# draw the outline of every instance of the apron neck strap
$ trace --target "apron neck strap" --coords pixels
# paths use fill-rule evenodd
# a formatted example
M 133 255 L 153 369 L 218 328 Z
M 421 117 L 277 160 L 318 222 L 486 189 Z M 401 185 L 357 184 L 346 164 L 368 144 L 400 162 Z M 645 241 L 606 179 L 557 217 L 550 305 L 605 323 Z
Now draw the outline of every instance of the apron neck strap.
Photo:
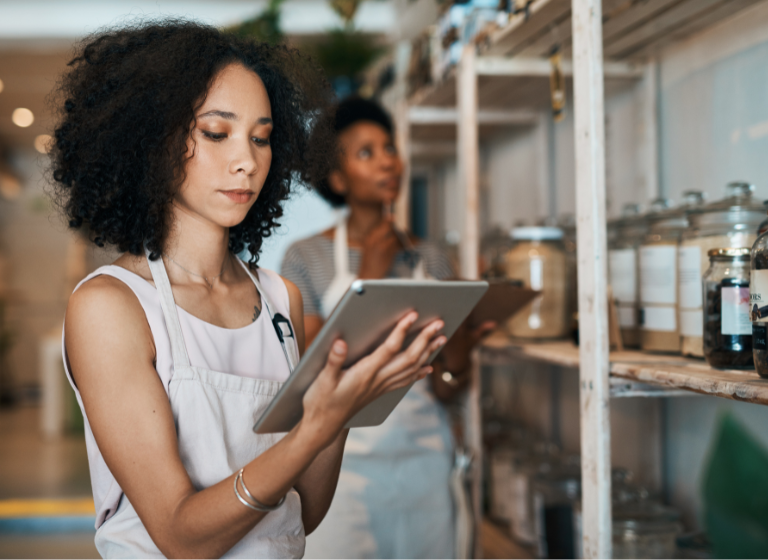
M 248 265 L 238 257 L 234 257 L 239 262 L 254 284 L 261 297 L 262 304 L 269 316 L 281 345 L 290 369 L 291 374 L 299 361 L 296 339 L 290 320 L 279 313 L 275 313 L 276 309 L 271 300 L 262 286 L 256 275 L 252 273 Z M 293 343 L 289 343 L 290 339 L 293 339 Z
M 336 276 L 344 276 L 349 274 L 348 251 L 348 241 L 347 220 L 346 216 L 342 216 L 336 226 L 334 238 L 334 259 Z
M 170 339 L 174 368 L 189 367 L 190 362 L 183 336 L 177 310 L 170 283 L 162 257 L 154 261 L 149 258 L 150 251 L 145 246 L 145 252 L 151 274 L 159 295 L 161 307 L 165 320 Z

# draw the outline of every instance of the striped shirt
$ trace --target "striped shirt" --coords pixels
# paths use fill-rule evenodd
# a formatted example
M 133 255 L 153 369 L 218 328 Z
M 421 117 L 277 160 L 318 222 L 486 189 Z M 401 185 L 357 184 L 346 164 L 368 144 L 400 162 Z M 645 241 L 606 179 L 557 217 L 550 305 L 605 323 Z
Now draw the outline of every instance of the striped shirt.
M 281 275 L 294 283 L 302 293 L 305 315 L 321 316 L 321 303 L 323 295 L 329 287 L 335 275 L 334 252 L 334 241 L 322 235 L 316 235 L 296 242 L 288 248 L 281 265 Z M 420 240 L 415 246 L 415 252 L 424 262 L 427 274 L 439 280 L 444 280 L 457 277 L 450 259 L 436 244 Z M 410 250 L 401 250 L 396 254 L 386 278 L 410 278 L 418 261 Z M 348 260 L 350 272 L 356 275 L 360 267 L 363 252 L 358 248 L 348 248 Z

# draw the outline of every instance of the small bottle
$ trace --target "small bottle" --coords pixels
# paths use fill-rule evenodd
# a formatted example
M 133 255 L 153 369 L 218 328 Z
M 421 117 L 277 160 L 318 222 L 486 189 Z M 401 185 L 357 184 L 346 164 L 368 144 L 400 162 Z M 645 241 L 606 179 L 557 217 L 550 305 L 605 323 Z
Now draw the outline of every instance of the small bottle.
M 709 250 L 708 255 L 711 263 L 703 278 L 704 307 L 703 318 L 703 353 L 710 365 L 715 368 L 734 369 L 749 369 L 753 368 L 752 329 L 749 312 L 750 290 L 750 248 L 722 248 Z

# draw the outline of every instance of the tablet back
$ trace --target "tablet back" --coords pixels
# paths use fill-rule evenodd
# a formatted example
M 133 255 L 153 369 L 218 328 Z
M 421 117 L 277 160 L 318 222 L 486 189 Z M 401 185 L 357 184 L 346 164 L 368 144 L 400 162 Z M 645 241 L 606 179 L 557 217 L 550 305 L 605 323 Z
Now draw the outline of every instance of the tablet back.
M 404 349 L 427 323 L 439 318 L 445 322 L 444 333 L 449 339 L 489 287 L 485 281 L 383 280 L 356 280 L 335 309 L 292 374 L 253 428 L 258 433 L 289 432 L 300 420 L 303 414 L 302 399 L 306 391 L 323 368 L 333 342 L 340 337 L 347 343 L 349 350 L 345 368 L 350 366 L 370 353 L 386 339 L 398 321 L 410 311 L 417 310 L 419 318 L 409 331 Z M 410 386 L 386 394 L 369 405 L 352 418 L 346 427 L 362 427 L 379 425 L 384 421 L 410 388 Z

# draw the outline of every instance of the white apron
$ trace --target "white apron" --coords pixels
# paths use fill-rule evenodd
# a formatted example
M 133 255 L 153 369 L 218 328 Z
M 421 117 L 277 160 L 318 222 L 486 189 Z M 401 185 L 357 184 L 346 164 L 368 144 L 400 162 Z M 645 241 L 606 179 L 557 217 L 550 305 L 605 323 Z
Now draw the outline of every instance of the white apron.
M 385 422 L 381 426 L 351 429 L 347 440 L 342 467 L 336 492 L 328 514 L 317 530 L 307 537 L 306 558 L 454 558 L 454 506 L 451 494 L 451 473 L 453 465 L 453 446 L 448 417 L 429 389 L 428 379 L 415 384 Z M 325 320 L 356 277 L 349 269 L 346 218 L 337 224 L 334 243 L 335 277 L 323 297 L 321 311 Z M 414 279 L 427 278 L 423 262 L 419 260 L 414 271 Z
M 252 427 L 278 392 L 283 383 L 250 378 L 191 366 L 169 280 L 162 260 L 147 260 L 160 300 L 170 339 L 173 359 L 173 374 L 169 387 L 169 398 L 177 431 L 179 456 L 196 489 L 201 490 L 213 485 L 236 472 L 280 440 L 285 434 L 254 434 Z M 225 554 L 223 558 L 302 558 L 305 541 L 299 494 L 292 489 L 281 508 L 266 515 L 244 538 Z M 163 558 L 162 554 L 155 545 L 128 499 L 124 494 L 116 513 L 104 522 L 97 531 L 95 541 L 99 554 L 109 558 Z M 241 262 L 261 295 L 262 305 L 272 318 L 274 309 L 256 277 Z M 283 346 L 292 371 L 296 362 L 297 350 L 294 340 Z M 234 504 L 238 500 L 232 492 L 231 498 Z M 276 333 L 275 344 L 280 342 Z M 243 515 L 248 512 L 243 505 Z

